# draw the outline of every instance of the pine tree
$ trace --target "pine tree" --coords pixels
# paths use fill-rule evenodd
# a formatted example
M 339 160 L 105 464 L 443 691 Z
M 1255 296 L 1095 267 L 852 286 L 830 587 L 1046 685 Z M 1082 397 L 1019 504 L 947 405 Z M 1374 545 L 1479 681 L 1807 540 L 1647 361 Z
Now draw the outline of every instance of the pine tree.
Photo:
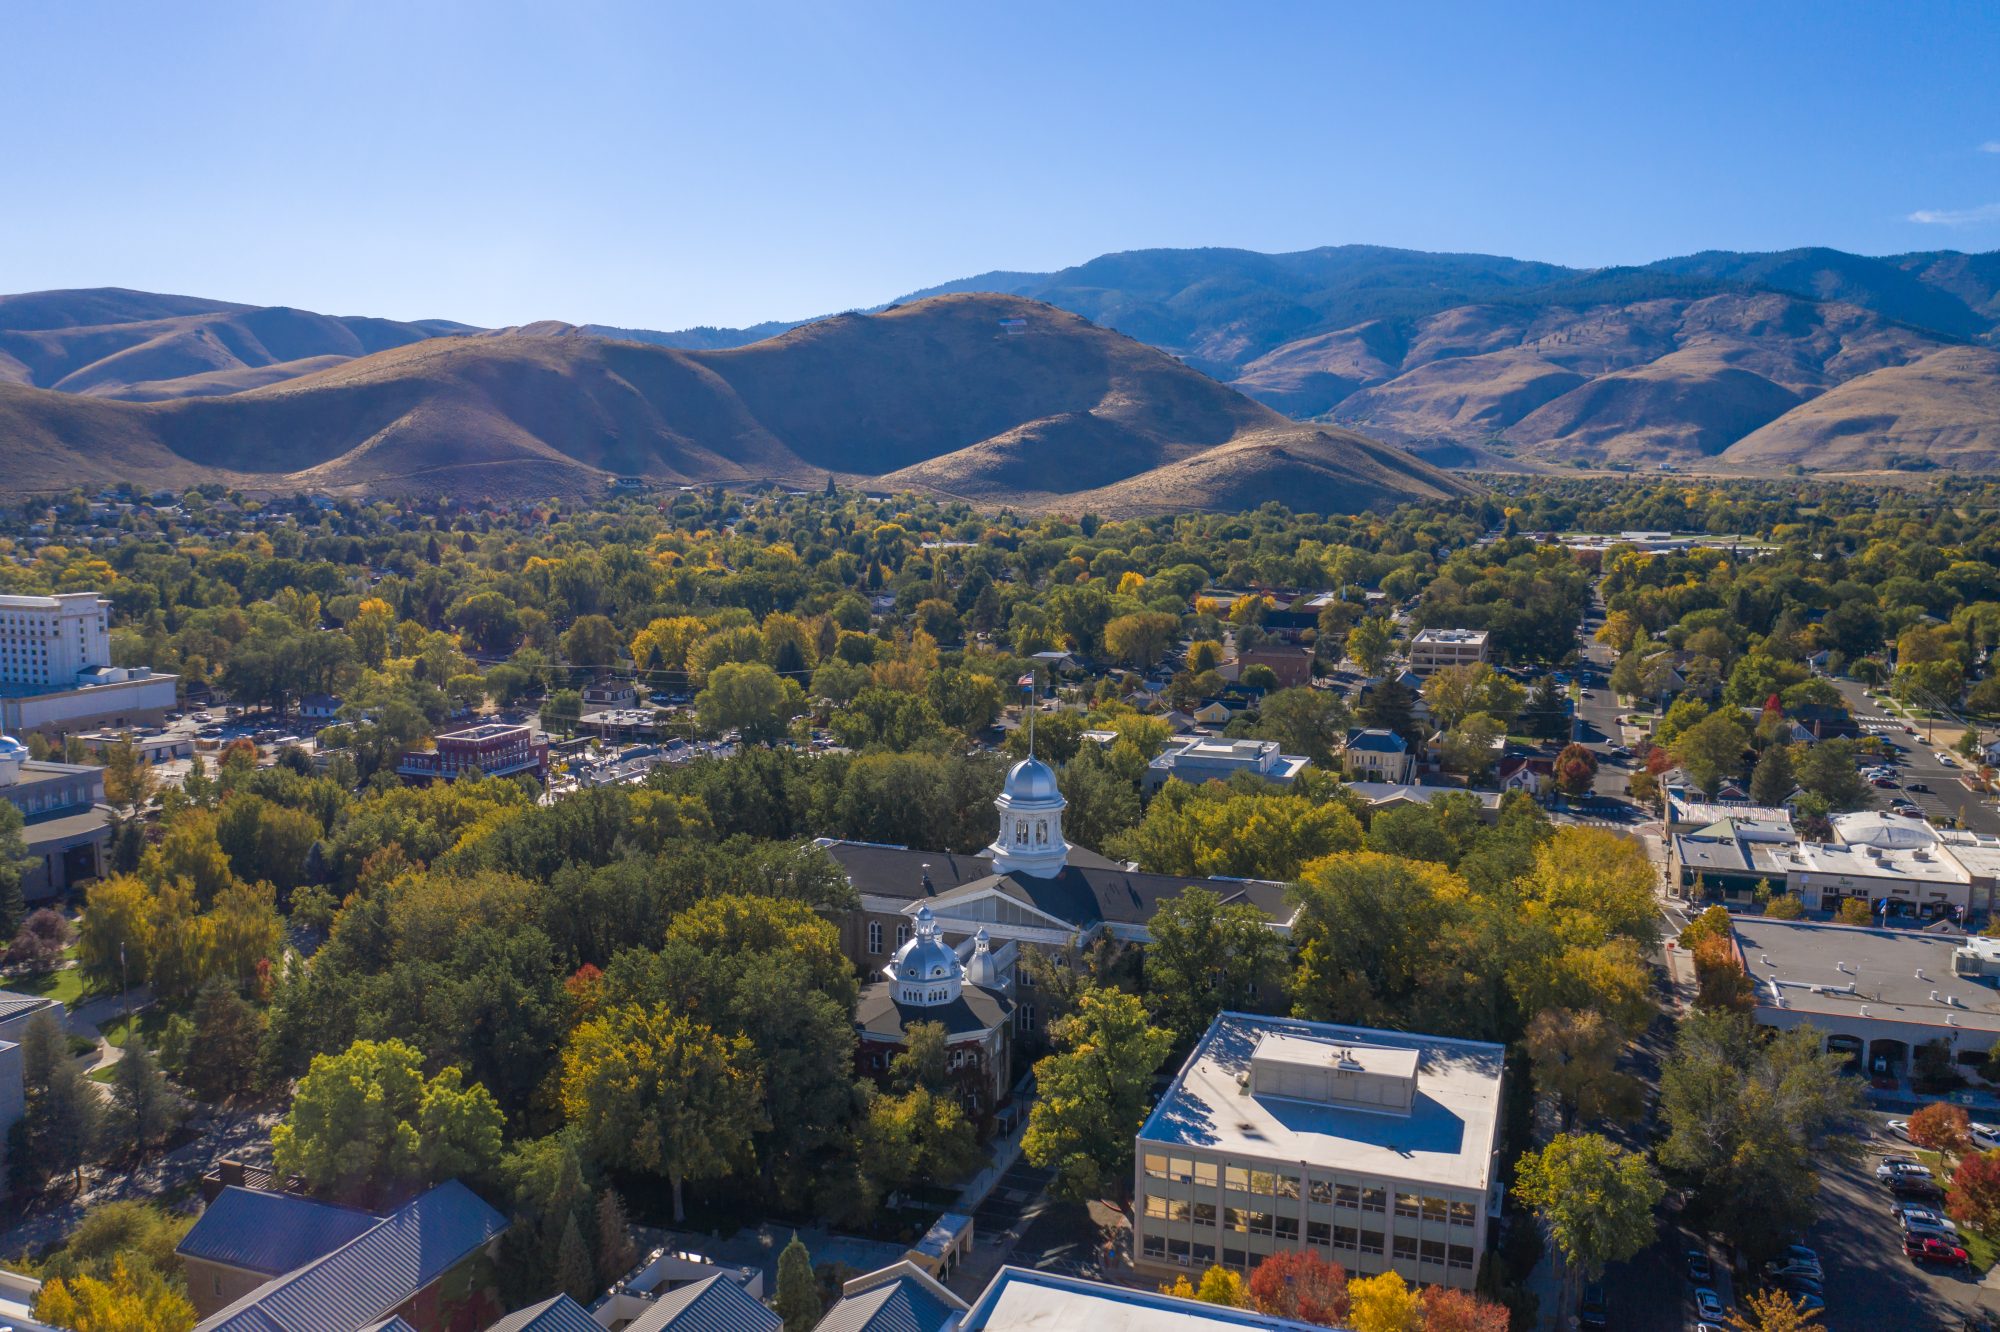
M 784 1321 L 785 1332 L 808 1332 L 820 1320 L 822 1309 L 809 1253 L 795 1231 L 792 1238 L 781 1254 L 778 1266 L 775 1310 Z
M 19 874 L 9 874 L 0 868 L 0 951 L 17 936 L 28 914 Z
M 594 1270 L 590 1254 L 573 1213 L 567 1219 L 561 1238 L 556 1269 L 556 1282 L 559 1288 L 580 1302 L 588 1302 L 594 1294 Z
M 616 1190 L 607 1189 L 599 1194 L 596 1206 L 596 1221 L 599 1276 L 607 1285 L 623 1276 L 635 1263 L 637 1256 L 624 1206 Z
M 22 1040 L 26 1112 L 23 1118 L 25 1142 L 37 1168 L 48 1176 L 73 1172 L 80 1187 L 83 1167 L 91 1158 L 101 1135 L 102 1103 L 95 1088 L 91 1086 L 69 1053 L 66 1036 L 53 1017 L 46 1011 L 31 1020 Z
M 207 1102 L 218 1102 L 247 1089 L 259 1052 L 263 1030 L 257 1013 L 224 978 L 213 977 L 201 987 L 193 1012 L 195 1058 L 189 1058 L 185 1081 L 196 1096 Z
M 1781 805 L 1797 785 L 1790 757 L 1789 747 L 1781 743 L 1770 743 L 1754 767 L 1751 780 L 1751 797 L 1756 804 L 1769 807 Z
M 137 1155 L 168 1137 L 177 1126 L 179 1117 L 177 1100 L 150 1052 L 134 1038 L 120 1061 L 114 1066 L 111 1084 L 113 1103 L 105 1116 L 103 1144 L 108 1153 Z

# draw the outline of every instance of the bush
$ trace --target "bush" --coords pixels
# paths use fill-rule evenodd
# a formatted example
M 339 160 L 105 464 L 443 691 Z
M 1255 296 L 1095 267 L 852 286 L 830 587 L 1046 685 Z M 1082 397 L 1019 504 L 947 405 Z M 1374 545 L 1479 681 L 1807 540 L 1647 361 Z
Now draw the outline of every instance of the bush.
M 44 907 L 29 914 L 0 961 L 32 973 L 44 973 L 54 969 L 59 963 L 63 953 L 75 940 L 75 930 L 59 912 Z

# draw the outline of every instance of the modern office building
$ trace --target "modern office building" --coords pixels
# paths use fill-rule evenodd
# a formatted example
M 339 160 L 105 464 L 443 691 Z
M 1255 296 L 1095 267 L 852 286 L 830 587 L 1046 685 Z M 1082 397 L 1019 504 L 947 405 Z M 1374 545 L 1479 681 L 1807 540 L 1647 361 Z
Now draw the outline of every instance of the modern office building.
M 1307 1248 L 1361 1276 L 1394 1269 L 1411 1282 L 1470 1288 L 1486 1243 L 1489 1213 L 1495 1210 L 1504 1049 L 1501 1045 L 1227 1012 L 1216 1018 L 1137 1135 L 1134 1263 L 1147 1274 L 1198 1273 L 1217 1263 L 1247 1274 L 1269 1254 Z
M 1303 756 L 1284 755 L 1277 741 L 1182 735 L 1174 737 L 1149 764 L 1143 779 L 1145 788 L 1152 791 L 1172 778 L 1197 785 L 1210 780 L 1225 781 L 1238 773 L 1246 773 L 1283 785 L 1290 785 L 1311 761 Z
M 1409 663 L 1413 670 L 1426 675 L 1436 670 L 1452 666 L 1479 664 L 1488 661 L 1489 633 L 1482 629 L 1423 629 L 1415 636 L 1409 647 Z

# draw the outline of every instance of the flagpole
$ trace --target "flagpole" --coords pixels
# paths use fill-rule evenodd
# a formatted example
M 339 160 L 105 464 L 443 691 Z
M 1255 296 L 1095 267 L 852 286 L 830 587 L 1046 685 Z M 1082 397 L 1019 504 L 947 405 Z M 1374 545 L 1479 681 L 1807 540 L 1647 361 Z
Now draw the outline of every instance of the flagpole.
M 1036 686 L 1032 670 L 1029 674 L 1028 692 L 1029 696 L 1029 744 L 1030 748 L 1029 759 L 1034 758 L 1034 731 L 1036 707 Z

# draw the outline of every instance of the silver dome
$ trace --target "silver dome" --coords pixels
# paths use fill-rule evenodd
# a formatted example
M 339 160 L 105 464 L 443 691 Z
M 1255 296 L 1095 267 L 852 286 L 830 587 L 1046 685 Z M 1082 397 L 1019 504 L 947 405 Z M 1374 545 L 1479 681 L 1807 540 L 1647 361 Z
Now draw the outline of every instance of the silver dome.
M 1015 801 L 1047 802 L 1061 799 L 1055 772 L 1038 758 L 1029 757 L 1020 761 L 1009 770 L 1004 783 L 1003 794 Z

